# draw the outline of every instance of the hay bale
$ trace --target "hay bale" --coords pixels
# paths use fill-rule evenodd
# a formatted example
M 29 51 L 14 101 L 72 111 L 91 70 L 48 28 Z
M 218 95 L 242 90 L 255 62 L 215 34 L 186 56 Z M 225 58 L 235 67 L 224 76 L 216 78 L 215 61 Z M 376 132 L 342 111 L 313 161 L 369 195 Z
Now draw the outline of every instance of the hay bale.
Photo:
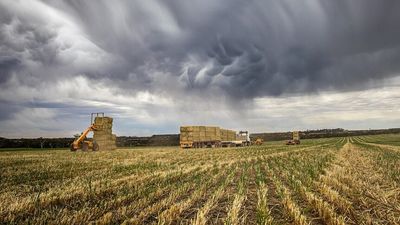
M 181 132 L 188 132 L 193 131 L 193 126 L 181 126 L 180 129 Z
M 215 126 L 181 126 L 180 129 L 180 141 L 195 141 L 193 142 L 202 141 L 220 141 L 221 139 L 220 128 Z
M 113 123 L 113 119 L 110 117 L 95 117 L 94 122 L 95 125 L 106 124 L 111 124 Z
M 94 123 L 97 129 L 94 131 L 93 140 L 99 145 L 99 149 L 102 150 L 107 150 L 116 149 L 116 135 L 112 133 L 112 125 L 113 119 L 109 117 L 96 117 L 94 121 Z
M 97 137 L 93 137 L 93 140 L 97 142 L 103 142 L 111 140 L 110 139 L 110 137 L 104 136 L 95 136 Z

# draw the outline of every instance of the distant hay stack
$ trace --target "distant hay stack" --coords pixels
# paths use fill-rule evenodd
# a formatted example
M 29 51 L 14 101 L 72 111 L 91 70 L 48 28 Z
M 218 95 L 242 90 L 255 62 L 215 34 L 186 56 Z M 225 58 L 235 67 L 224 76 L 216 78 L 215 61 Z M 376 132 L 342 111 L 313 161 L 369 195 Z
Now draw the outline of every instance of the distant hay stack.
M 113 119 L 109 117 L 96 117 L 94 121 L 96 128 L 93 135 L 93 141 L 97 143 L 99 146 L 99 150 L 115 150 L 116 148 L 116 135 L 112 133 L 112 131 Z

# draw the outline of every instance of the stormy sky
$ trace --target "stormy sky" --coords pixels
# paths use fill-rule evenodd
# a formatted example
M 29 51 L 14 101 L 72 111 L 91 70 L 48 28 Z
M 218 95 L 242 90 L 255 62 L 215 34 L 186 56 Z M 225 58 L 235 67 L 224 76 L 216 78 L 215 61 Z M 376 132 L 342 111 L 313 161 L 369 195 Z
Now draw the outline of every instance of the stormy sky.
M 177 133 L 180 125 L 187 124 L 217 125 L 228 128 L 263 132 L 342 127 L 348 129 L 360 129 L 400 127 L 400 1 L 396 0 L 320 0 L 295 1 L 291 0 L 138 0 L 114 1 L 0 0 L 0 137 L 67 137 L 79 132 L 88 125 L 90 112 L 104 112 L 115 119 L 114 131 L 119 135 L 145 135 L 159 133 Z

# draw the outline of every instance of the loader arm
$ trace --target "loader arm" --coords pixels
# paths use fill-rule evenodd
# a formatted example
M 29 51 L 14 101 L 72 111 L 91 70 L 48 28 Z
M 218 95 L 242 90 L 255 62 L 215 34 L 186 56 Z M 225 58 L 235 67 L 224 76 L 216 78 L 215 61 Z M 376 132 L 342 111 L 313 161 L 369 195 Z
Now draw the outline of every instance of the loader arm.
M 96 129 L 94 124 L 93 124 L 87 128 L 79 137 L 75 140 L 74 141 L 71 145 L 71 151 L 75 151 L 79 149 L 79 144 L 85 139 L 89 132 L 94 131 Z

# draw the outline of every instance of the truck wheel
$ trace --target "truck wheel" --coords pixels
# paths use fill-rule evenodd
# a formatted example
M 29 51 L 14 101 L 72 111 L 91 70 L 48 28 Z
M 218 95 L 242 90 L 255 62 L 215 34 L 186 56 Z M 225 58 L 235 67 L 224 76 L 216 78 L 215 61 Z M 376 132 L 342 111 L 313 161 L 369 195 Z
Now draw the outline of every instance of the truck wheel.
M 76 149 L 75 149 L 73 144 L 70 145 L 70 150 L 74 152 L 78 150 Z
M 89 148 L 88 143 L 84 142 L 82 144 L 82 151 L 88 151 Z

